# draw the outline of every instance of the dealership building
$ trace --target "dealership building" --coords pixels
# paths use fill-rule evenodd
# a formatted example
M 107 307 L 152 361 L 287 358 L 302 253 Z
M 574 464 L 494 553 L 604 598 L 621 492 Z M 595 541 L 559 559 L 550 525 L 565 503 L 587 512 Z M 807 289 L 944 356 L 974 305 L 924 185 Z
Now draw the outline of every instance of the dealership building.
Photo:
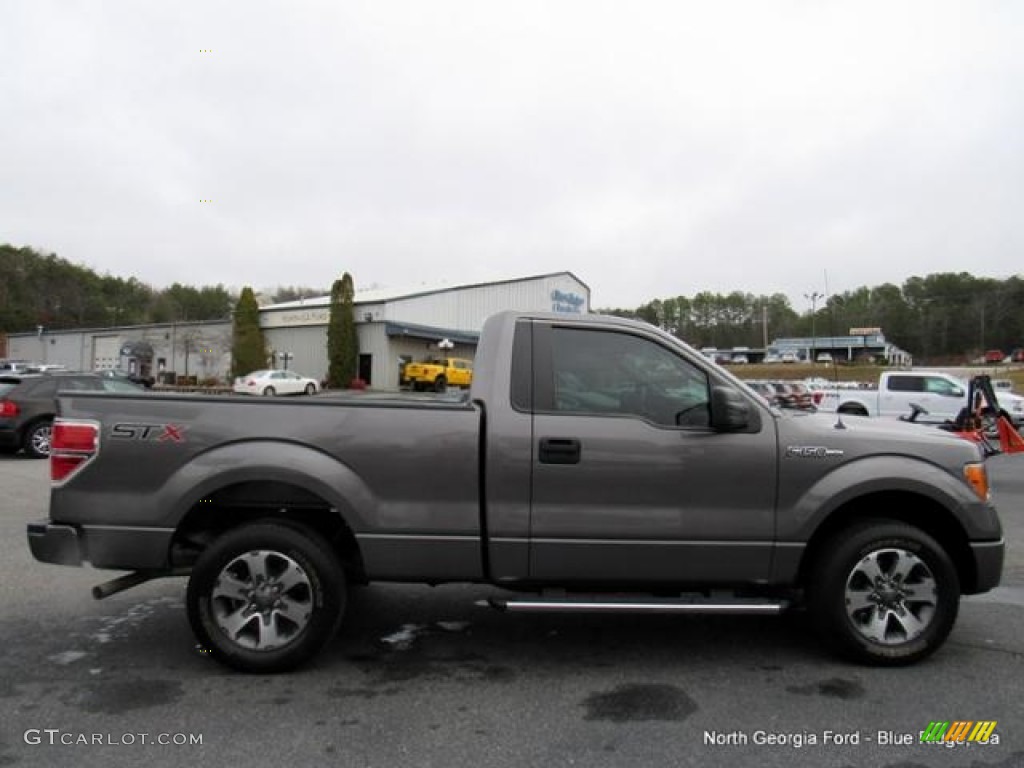
M 507 309 L 582 314 L 590 311 L 590 288 L 569 271 L 508 280 L 429 289 L 356 291 L 354 312 L 360 347 L 358 365 L 359 377 L 375 388 L 397 389 L 399 367 L 403 362 L 424 360 L 441 354 L 472 359 L 485 318 Z M 36 333 L 9 334 L 8 356 L 80 370 L 119 368 L 169 381 L 176 376 L 192 376 L 199 380 L 229 377 L 233 327 L 229 320 L 53 331 L 40 327 Z M 326 296 L 260 307 L 260 321 L 268 351 L 268 367 L 288 368 L 318 379 L 327 377 L 327 331 L 330 297 Z

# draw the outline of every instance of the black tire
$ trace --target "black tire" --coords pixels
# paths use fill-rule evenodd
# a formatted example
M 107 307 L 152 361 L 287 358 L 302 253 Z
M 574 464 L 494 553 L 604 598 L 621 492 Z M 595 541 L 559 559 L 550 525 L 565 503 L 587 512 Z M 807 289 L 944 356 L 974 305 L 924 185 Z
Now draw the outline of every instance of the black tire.
M 197 640 L 221 662 L 243 672 L 272 673 L 287 671 L 312 659 L 335 634 L 341 621 L 346 603 L 346 579 L 340 563 L 320 535 L 296 523 L 264 521 L 249 524 L 225 533 L 201 554 L 190 576 L 187 593 L 188 617 Z M 258 570 L 263 569 L 265 578 L 261 580 Z
M 25 431 L 23 441 L 23 449 L 30 458 L 45 459 L 50 456 L 50 445 L 52 430 L 52 420 L 44 419 L 33 424 Z
M 262 395 L 272 397 L 276 395 L 276 389 L 272 386 L 268 386 L 263 389 Z
M 960 586 L 957 572 L 948 554 L 931 536 L 913 526 L 888 520 L 870 520 L 840 531 L 822 546 L 809 573 L 807 596 L 812 622 L 825 642 L 836 651 L 859 662 L 882 666 L 906 665 L 921 660 L 938 649 L 952 630 L 959 608 Z
M 434 384 L 434 392 L 442 392 L 446 391 L 447 385 L 447 381 L 444 375 L 440 375 L 435 379 Z
M 306 385 L 305 391 L 306 396 L 313 396 L 316 392 L 316 386 L 311 383 Z

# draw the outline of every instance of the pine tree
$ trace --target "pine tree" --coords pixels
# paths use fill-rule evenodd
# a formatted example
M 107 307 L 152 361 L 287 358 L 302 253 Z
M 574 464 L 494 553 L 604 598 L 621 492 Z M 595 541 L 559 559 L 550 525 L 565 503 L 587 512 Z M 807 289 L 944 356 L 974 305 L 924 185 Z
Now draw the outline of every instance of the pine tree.
M 348 387 L 357 376 L 358 348 L 358 339 L 354 314 L 354 287 L 352 277 L 347 272 L 332 285 L 330 311 L 327 333 L 328 373 L 328 386 L 332 388 Z
M 232 376 L 241 376 L 266 367 L 267 355 L 263 333 L 259 323 L 259 308 L 252 289 L 246 285 L 242 291 L 234 310 L 233 321 Z

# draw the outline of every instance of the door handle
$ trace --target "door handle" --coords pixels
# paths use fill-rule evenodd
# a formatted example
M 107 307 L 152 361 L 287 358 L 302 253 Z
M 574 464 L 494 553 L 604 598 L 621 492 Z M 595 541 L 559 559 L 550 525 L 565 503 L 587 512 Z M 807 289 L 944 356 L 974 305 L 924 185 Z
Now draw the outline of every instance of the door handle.
M 539 453 L 539 463 L 554 464 L 579 464 L 581 457 L 581 445 L 579 439 L 565 438 L 545 438 L 540 440 Z

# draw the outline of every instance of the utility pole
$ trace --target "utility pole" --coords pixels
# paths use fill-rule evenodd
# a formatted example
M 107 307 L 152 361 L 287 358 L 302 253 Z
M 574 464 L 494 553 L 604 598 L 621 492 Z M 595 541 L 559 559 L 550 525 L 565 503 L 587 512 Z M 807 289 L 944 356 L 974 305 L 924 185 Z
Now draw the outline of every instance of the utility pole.
M 809 354 L 810 358 L 809 362 L 815 362 L 816 334 L 816 303 L 819 298 L 824 298 L 824 295 L 815 291 L 810 294 L 804 294 L 804 297 L 811 302 L 812 310 L 812 338 Z

